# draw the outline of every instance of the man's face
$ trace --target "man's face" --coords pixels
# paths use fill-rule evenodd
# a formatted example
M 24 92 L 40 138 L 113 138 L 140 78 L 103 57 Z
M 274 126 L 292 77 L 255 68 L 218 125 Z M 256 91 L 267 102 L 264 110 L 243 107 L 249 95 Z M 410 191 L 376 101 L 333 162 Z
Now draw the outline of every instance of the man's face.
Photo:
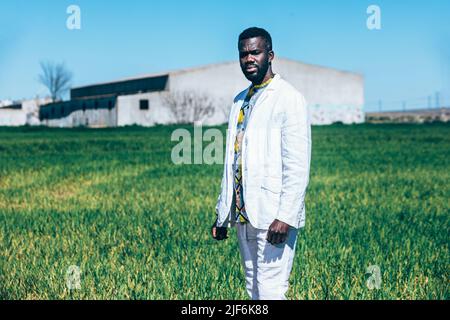
M 273 58 L 273 51 L 267 51 L 265 40 L 261 37 L 256 37 L 254 38 L 245 39 L 240 41 L 238 46 L 239 50 L 240 62 L 241 69 L 248 80 L 254 83 L 258 83 L 262 81 L 267 73 L 271 62 Z

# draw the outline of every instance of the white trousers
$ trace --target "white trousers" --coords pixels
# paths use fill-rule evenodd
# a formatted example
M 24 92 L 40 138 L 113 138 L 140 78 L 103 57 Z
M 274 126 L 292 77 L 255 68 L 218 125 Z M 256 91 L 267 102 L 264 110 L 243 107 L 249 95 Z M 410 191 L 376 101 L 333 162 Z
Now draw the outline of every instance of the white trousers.
M 245 271 L 246 283 L 246 290 L 252 300 L 285 300 L 289 282 L 288 281 L 292 268 L 295 251 L 298 230 L 290 227 L 288 237 L 284 243 L 277 245 L 270 244 L 266 239 L 268 230 L 254 228 L 250 223 L 236 223 L 237 234 L 241 255 L 242 263 Z

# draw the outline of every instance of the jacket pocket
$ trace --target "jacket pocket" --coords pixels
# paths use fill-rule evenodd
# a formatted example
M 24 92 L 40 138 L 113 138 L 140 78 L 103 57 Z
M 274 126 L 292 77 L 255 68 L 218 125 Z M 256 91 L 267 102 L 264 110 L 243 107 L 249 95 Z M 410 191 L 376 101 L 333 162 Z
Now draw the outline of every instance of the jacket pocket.
M 281 189 L 282 185 L 281 177 L 264 176 L 262 179 L 261 185 L 261 189 L 263 189 L 271 192 L 275 194 L 277 194 L 281 193 Z

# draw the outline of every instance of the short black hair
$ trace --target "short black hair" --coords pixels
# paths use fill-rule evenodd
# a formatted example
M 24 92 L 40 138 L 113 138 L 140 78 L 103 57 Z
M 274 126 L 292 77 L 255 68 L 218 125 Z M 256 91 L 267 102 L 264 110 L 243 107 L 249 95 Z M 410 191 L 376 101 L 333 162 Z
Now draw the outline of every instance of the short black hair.
M 265 41 L 267 50 L 270 51 L 272 50 L 272 39 L 269 33 L 265 29 L 256 27 L 252 27 L 244 30 L 239 36 L 238 42 L 239 42 L 246 39 L 258 37 L 262 37 Z

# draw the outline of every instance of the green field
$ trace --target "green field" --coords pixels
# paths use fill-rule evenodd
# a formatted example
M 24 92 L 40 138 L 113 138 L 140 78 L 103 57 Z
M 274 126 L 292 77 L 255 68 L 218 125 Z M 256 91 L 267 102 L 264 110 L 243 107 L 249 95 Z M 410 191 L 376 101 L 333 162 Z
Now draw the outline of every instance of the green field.
M 218 196 L 222 165 L 172 165 L 170 135 L 175 126 L 148 128 L 90 129 L 0 128 L 0 299 L 247 299 L 234 229 L 226 242 L 213 241 L 208 232 L 215 216 L 214 207 Z M 450 163 L 450 125 L 442 124 L 421 125 L 369 125 L 312 127 L 313 147 L 310 184 L 306 200 L 307 214 L 306 228 L 300 232 L 288 296 L 292 299 L 449 299 Z M 81 268 L 81 289 L 69 291 L 66 286 L 66 270 L 72 264 Z M 382 282 L 379 289 L 368 290 L 366 269 L 371 265 L 380 266 Z

